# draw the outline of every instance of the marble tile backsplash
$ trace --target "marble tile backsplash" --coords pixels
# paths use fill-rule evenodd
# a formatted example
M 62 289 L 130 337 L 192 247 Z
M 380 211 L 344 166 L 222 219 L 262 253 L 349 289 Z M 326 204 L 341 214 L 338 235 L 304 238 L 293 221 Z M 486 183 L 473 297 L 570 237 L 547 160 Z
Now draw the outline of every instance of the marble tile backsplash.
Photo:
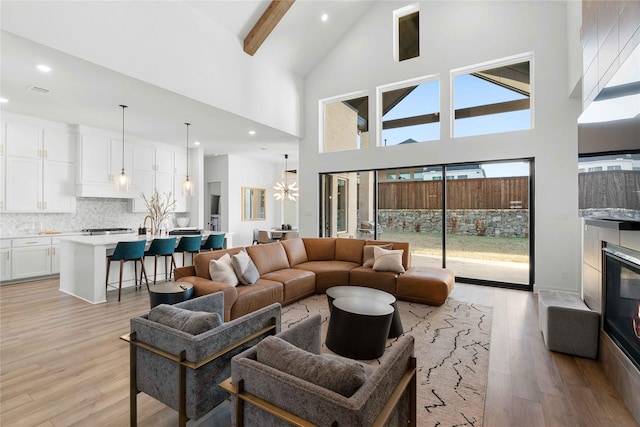
M 142 224 L 146 213 L 142 212 L 134 213 L 130 212 L 130 201 L 126 199 L 92 198 L 77 198 L 76 203 L 77 213 L 0 213 L 0 234 L 5 235 L 12 235 L 45 231 L 55 231 L 70 232 L 77 231 L 87 228 L 101 228 L 122 227 L 131 228 L 135 230 Z

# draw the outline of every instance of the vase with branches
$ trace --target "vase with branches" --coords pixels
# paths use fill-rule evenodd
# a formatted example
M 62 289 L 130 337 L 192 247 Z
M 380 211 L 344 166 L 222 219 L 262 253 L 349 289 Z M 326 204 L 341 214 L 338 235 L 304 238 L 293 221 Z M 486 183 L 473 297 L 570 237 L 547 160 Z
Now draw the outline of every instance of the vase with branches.
M 169 217 L 175 208 L 177 201 L 170 192 L 160 194 L 156 188 L 150 197 L 147 197 L 144 193 L 140 193 L 148 212 L 148 216 L 151 221 L 151 234 L 159 234 L 160 231 L 163 224 Z

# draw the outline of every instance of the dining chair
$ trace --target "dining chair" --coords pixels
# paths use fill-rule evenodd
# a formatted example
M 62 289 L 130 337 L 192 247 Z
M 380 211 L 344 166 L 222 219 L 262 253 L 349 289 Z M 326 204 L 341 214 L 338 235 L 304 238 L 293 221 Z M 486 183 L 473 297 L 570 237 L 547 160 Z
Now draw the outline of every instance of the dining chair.
M 142 274 L 145 278 L 147 287 L 148 290 L 148 280 L 144 264 L 144 257 L 146 240 L 139 240 L 137 241 L 123 241 L 116 244 L 113 254 L 107 256 L 106 281 L 105 288 L 108 289 L 110 266 L 111 261 L 120 261 L 119 283 L 118 290 L 118 301 L 121 301 L 121 295 L 123 271 L 124 263 L 128 261 L 134 261 L 134 280 L 136 288 L 138 287 L 137 274 L 137 262 L 140 261 L 141 265 L 140 286 L 142 283 Z
M 161 238 L 153 239 L 148 250 L 144 252 L 144 256 L 154 256 L 154 278 L 153 283 L 156 284 L 157 274 L 157 263 L 158 257 L 163 256 L 165 261 L 165 278 L 170 279 L 172 272 L 172 268 L 175 267 L 175 261 L 173 255 L 176 248 L 176 236 L 171 238 Z M 167 263 L 169 257 L 171 259 L 169 268 L 167 268 Z
M 265 230 L 259 230 L 258 243 L 259 244 L 271 243 L 277 241 L 273 239 L 270 236 L 269 232 Z
M 285 233 L 282 233 L 282 239 L 280 240 L 289 240 L 299 238 L 299 233 L 295 231 L 289 231 Z
M 185 254 L 189 252 L 192 256 L 192 263 L 193 261 L 193 255 L 199 252 L 202 244 L 202 235 L 197 235 L 195 236 L 185 236 L 181 237 L 175 250 L 178 253 L 182 252 L 182 265 L 185 266 Z
M 254 245 L 259 244 L 259 230 L 258 228 L 254 228 L 253 231 L 253 239 L 252 244 Z
M 225 234 L 221 232 L 221 234 L 210 234 L 205 242 L 202 246 L 201 250 L 215 250 L 224 248 L 224 244 Z

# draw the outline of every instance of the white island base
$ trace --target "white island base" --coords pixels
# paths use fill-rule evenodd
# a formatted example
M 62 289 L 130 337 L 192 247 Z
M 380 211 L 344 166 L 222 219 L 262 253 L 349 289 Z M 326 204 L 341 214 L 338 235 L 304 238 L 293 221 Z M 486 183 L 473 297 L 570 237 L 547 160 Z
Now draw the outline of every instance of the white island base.
M 60 238 L 61 251 L 60 258 L 60 290 L 90 303 L 95 304 L 106 302 L 106 288 L 105 284 L 106 276 L 107 253 L 112 251 L 119 241 L 148 240 L 147 249 L 151 243 L 151 239 L 133 234 L 111 234 L 113 235 L 89 236 L 69 236 Z M 133 262 L 125 262 L 123 276 L 123 288 L 135 286 Z M 118 288 L 120 262 L 112 262 L 109 277 L 109 286 Z M 145 267 L 151 286 L 153 282 L 154 257 L 145 257 Z M 165 280 L 164 257 L 159 257 L 158 264 L 157 280 Z M 231 233 L 215 232 L 206 232 L 202 235 L 204 240 L 209 234 L 226 234 L 225 241 L 225 247 L 232 247 L 231 238 Z M 182 258 L 179 254 L 175 258 L 176 266 L 181 266 Z M 176 237 L 179 242 L 180 236 L 167 236 L 171 238 Z M 138 264 L 138 276 L 141 268 Z M 143 285 L 146 289 L 146 285 L 143 278 Z

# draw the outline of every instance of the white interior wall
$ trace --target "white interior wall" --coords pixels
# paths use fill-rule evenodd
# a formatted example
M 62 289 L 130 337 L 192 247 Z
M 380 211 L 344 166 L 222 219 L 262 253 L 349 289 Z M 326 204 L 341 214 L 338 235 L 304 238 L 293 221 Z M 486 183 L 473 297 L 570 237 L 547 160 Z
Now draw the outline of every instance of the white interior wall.
M 241 40 L 183 1 L 2 1 L 2 29 L 138 79 L 295 135 L 301 135 L 301 107 L 302 79 L 291 72 L 263 58 L 252 57 L 243 52 Z M 176 79 L 175 75 L 183 75 L 184 79 Z
M 205 182 L 221 182 L 221 199 L 220 206 L 222 231 L 233 231 L 233 246 L 246 246 L 252 244 L 254 228 L 266 229 L 280 225 L 282 216 L 281 203 L 275 200 L 273 186 L 280 177 L 283 167 L 272 163 L 231 155 L 205 157 Z M 241 217 L 242 209 L 242 187 L 253 187 L 266 189 L 266 220 L 252 221 L 243 221 Z
M 393 61 L 393 10 L 405 5 L 400 2 L 377 2 L 307 78 L 305 85 L 305 136 L 300 145 L 301 176 L 300 224 L 303 235 L 316 235 L 319 218 L 318 173 L 361 169 L 382 168 L 531 157 L 535 159 L 535 243 L 535 289 L 552 288 L 578 291 L 580 276 L 580 224 L 577 214 L 577 118 L 581 110 L 580 99 L 569 99 L 567 48 L 567 10 L 565 2 L 503 2 L 485 1 L 463 2 L 430 1 L 420 2 L 421 56 L 401 63 Z M 439 74 L 441 83 L 441 141 L 336 153 L 318 153 L 318 100 L 360 90 L 369 91 L 371 136 L 377 134 L 374 112 L 376 86 L 387 84 L 431 74 Z M 453 139 L 449 136 L 450 103 L 449 93 L 451 69 L 525 53 L 534 52 L 533 70 L 535 122 L 533 130 Z

